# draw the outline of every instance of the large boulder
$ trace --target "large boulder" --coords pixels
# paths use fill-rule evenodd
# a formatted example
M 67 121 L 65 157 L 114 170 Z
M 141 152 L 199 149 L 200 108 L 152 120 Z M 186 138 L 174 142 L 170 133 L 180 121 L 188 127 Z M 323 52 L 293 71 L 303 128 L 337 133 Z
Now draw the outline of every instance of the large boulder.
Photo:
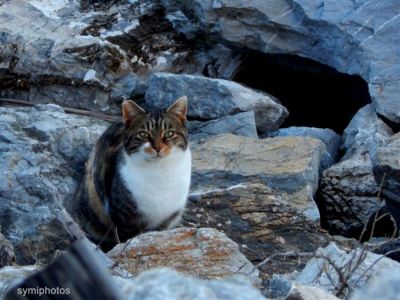
M 240 245 L 240 249 L 250 260 L 259 262 L 272 255 L 289 251 L 300 252 L 312 252 L 316 250 L 316 244 L 323 245 L 327 243 L 328 237 L 320 228 L 318 211 L 313 206 L 309 199 L 293 196 L 289 197 L 287 193 L 273 191 L 263 183 L 244 183 L 239 184 L 228 187 L 194 192 L 189 195 L 189 202 L 183 218 L 183 224 L 187 226 L 202 227 L 212 227 L 222 231 Z M 260 268 L 264 276 L 270 276 L 275 272 L 290 272 L 301 267 L 297 258 L 288 258 L 284 260 L 273 261 L 267 268 Z
M 165 14 L 162 5 L 157 1 L 123 1 L 102 3 L 82 1 L 62 1 L 50 4 L 44 1 L 14 0 L 2 3 L 0 10 L 2 17 L 0 21 L 0 96 L 25 100 L 35 103 L 54 103 L 64 106 L 117 114 L 122 99 L 143 94 L 146 90 L 148 75 L 157 71 L 182 72 L 201 74 L 203 69 L 212 62 L 218 64 L 218 77 L 229 78 L 238 65 L 238 59 L 232 57 L 231 50 L 222 46 L 202 47 L 193 47 L 193 41 L 189 42 L 173 29 L 172 23 Z
M 254 285 L 260 285 L 260 280 L 258 276 L 258 271 L 253 265 L 240 251 L 238 245 L 231 240 L 224 234 L 210 228 L 180 228 L 167 231 L 146 233 L 127 241 L 126 243 L 115 246 L 107 255 L 115 261 L 118 265 L 134 275 L 136 275 L 148 269 L 159 267 L 169 267 L 183 273 L 201 278 L 211 279 L 232 277 L 238 274 L 245 274 Z
M 322 161 L 322 169 L 326 169 L 338 161 L 339 153 L 338 154 L 341 139 L 339 135 L 331 129 L 325 128 L 301 127 L 291 127 L 287 128 L 282 128 L 270 133 L 265 135 L 269 137 L 284 136 L 297 136 L 310 137 L 314 138 L 319 139 L 324 142 L 327 148 L 326 152 Z
M 144 272 L 134 279 L 126 280 L 121 281 L 120 285 L 122 292 L 126 299 L 139 300 L 151 300 L 155 299 L 170 300 L 188 299 L 199 300 L 223 300 L 227 299 L 248 300 L 261 300 L 266 299 L 259 290 L 254 287 L 247 281 L 241 278 L 218 280 L 202 279 L 189 277 L 170 269 L 165 268 L 161 268 Z
M 216 135 L 226 133 L 232 133 L 232 134 L 256 138 L 258 138 L 254 114 L 253 110 L 248 112 L 238 113 L 234 115 L 229 115 L 215 120 L 211 120 L 206 122 L 196 121 L 189 121 L 187 124 L 190 135 L 190 141 L 207 138 Z
M 262 92 L 256 91 L 231 81 L 220 79 L 207 78 L 202 76 L 184 75 L 180 75 L 165 73 L 156 73 L 150 77 L 148 84 L 148 89 L 145 96 L 146 104 L 151 107 L 168 107 L 173 101 L 185 94 L 189 99 L 189 103 L 188 116 L 196 119 L 205 120 L 215 119 L 241 112 L 254 111 L 257 129 L 260 132 L 270 131 L 278 129 L 288 115 L 288 111 L 273 97 Z
M 223 0 L 219 1 L 207 0 L 162 0 L 165 6 L 181 10 L 201 31 L 210 36 L 216 41 L 241 49 L 249 49 L 264 53 L 294 54 L 309 58 L 332 67 L 343 73 L 360 75 L 369 85 L 369 90 L 377 112 L 395 123 L 400 123 L 400 101 L 398 97 L 400 90 L 398 83 L 400 76 L 400 52 L 396 42 L 400 39 L 399 25 L 400 21 L 397 0 L 390 0 L 377 3 L 373 1 L 367 2 L 355 2 L 351 0 L 331 1 L 321 0 L 317 1 L 297 0 L 288 2 L 283 0 L 263 1 L 239 1 Z
M 400 159 L 399 161 L 400 153 L 400 132 L 391 137 L 388 144 L 379 148 L 374 159 L 373 173 L 377 182 L 381 188 L 381 197 L 385 200 L 389 210 L 395 218 L 397 223 L 397 228 L 400 228 Z
M 192 145 L 192 158 L 193 162 L 192 191 L 205 191 L 215 188 L 223 188 L 246 182 L 263 182 L 275 191 L 284 191 L 297 197 L 303 194 L 303 199 L 308 199 L 310 207 L 314 205 L 311 199 L 318 187 L 319 174 L 321 158 L 326 150 L 325 144 L 319 140 L 305 137 L 278 137 L 259 140 L 247 137 L 237 136 L 230 134 L 224 134 L 205 140 L 196 141 Z
M 343 133 L 342 140 L 341 150 L 345 152 L 345 154 L 342 160 L 352 157 L 355 153 L 369 152 L 372 160 L 378 147 L 385 145 L 393 134 L 392 129 L 383 121 L 377 115 L 372 105 L 367 105 L 359 110 L 346 128 Z
M 0 226 L 4 236 L 14 244 L 17 262 L 22 263 L 33 263 L 37 260 L 49 260 L 56 249 L 62 249 L 66 247 L 72 237 L 65 228 L 62 222 L 57 216 L 63 212 L 63 202 L 75 192 L 77 182 L 82 174 L 82 169 L 92 146 L 106 126 L 104 122 L 80 116 L 66 114 L 58 105 L 40 105 L 33 108 L 0 108 L 0 125 L 3 129 L 0 135 L 0 168 L 3 178 L 0 182 Z
M 317 200 L 320 207 L 323 211 L 325 225 L 332 234 L 339 234 L 351 237 L 359 238 L 364 228 L 374 213 L 378 212 L 382 205 L 380 199 L 378 199 L 379 186 L 376 182 L 372 172 L 372 166 L 369 154 L 368 152 L 355 154 L 349 158 L 341 161 L 323 172 L 321 177 L 319 189 L 317 195 Z

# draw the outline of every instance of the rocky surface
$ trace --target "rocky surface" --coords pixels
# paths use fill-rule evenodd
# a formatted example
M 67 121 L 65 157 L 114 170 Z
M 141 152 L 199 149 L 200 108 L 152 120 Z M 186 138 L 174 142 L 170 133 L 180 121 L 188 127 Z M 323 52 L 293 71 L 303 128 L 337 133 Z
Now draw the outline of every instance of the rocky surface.
M 219 45 L 205 48 L 204 43 L 188 42 L 183 35 L 173 29 L 172 22 L 168 20 L 163 8 L 158 1 L 113 1 L 103 5 L 96 2 L 91 5 L 84 1 L 60 1 L 51 5 L 43 1 L 13 0 L 0 4 L 0 13 L 2 17 L 0 21 L 0 66 L 1 72 L 0 96 L 26 100 L 35 103 L 56 103 L 60 105 L 118 114 L 120 105 L 122 99 L 143 94 L 146 90 L 148 74 L 158 71 L 183 72 L 200 74 L 211 62 L 218 64 L 219 77 L 228 78 L 237 67 L 237 59 L 232 56 L 231 50 Z
M 323 214 L 325 224 L 332 234 L 341 234 L 350 237 L 360 237 L 362 231 L 373 214 L 378 211 L 382 206 L 382 200 L 378 198 L 379 187 L 375 180 L 372 171 L 372 165 L 368 152 L 355 154 L 351 158 L 343 160 L 323 172 L 320 182 L 319 190 L 317 196 L 319 207 L 324 210 Z
M 250 283 L 242 278 L 219 280 L 215 280 L 192 278 L 170 269 L 163 268 L 144 272 L 140 274 L 136 279 L 126 280 L 120 283 L 125 299 L 139 300 L 174 300 L 183 299 L 206 300 L 222 300 L 227 299 L 250 300 L 261 300 L 266 298 Z
M 399 158 L 400 148 L 400 135 L 398 132 L 389 140 L 388 144 L 379 148 L 374 159 L 373 172 L 376 180 L 382 188 L 381 193 L 381 197 L 386 201 L 388 208 L 396 220 L 398 229 L 400 226 L 400 176 L 400 162 Z
M 40 270 L 40 266 L 36 265 L 26 265 L 24 266 L 7 266 L 0 269 L 0 297 L 2 298 L 9 289 L 17 285 L 23 281 L 27 277 L 36 271 Z
M 394 122 L 400 123 L 399 100 L 397 96 L 399 89 L 398 81 L 400 77 L 400 55 L 397 45 L 400 21 L 397 0 L 393 0 L 382 2 L 357 2 L 346 0 L 332 2 L 323 0 L 315 2 L 300 0 L 290 2 L 279 0 L 265 2 L 261 1 L 250 2 L 222 0 L 217 2 L 210 0 L 205 1 L 199 0 L 184 1 L 180 0 L 163 0 L 164 5 L 171 7 L 174 3 L 175 9 L 179 9 L 203 32 L 209 34 L 214 40 L 242 49 L 250 49 L 264 53 L 294 54 L 312 59 L 332 67 L 344 73 L 360 75 L 369 85 L 369 90 L 377 112 Z
M 399 272 L 387 272 L 383 275 L 374 277 L 368 285 L 361 289 L 355 292 L 350 298 L 352 300 L 373 300 L 377 299 L 386 300 L 395 299 L 399 297 L 400 291 L 400 276 Z
M 338 300 L 340 299 L 330 293 L 320 288 L 313 286 L 307 286 L 295 283 L 291 288 L 288 294 L 286 295 L 285 300 L 322 300 L 320 299 L 329 300 Z
M 341 149 L 345 154 L 342 160 L 352 157 L 355 153 L 362 153 L 367 152 L 370 154 L 370 158 L 373 159 L 378 147 L 385 145 L 393 134 L 393 130 L 384 122 L 377 115 L 372 105 L 367 105 L 358 111 L 343 133 Z
M 4 267 L 5 266 L 11 265 L 15 259 L 14 247 L 13 246 L 10 241 L 7 240 L 1 232 L 0 233 L 0 268 Z
M 310 200 L 299 197 L 289 197 L 287 193 L 278 194 L 262 183 L 243 183 L 223 189 L 218 189 L 202 192 L 194 192 L 190 194 L 189 201 L 183 224 L 188 226 L 205 227 L 212 227 L 222 231 L 239 244 L 242 252 L 253 261 L 260 261 L 274 254 L 288 251 L 309 252 L 315 251 L 319 245 L 327 244 L 328 236 L 320 230 L 318 211 L 312 207 Z M 289 272 L 302 267 L 297 258 L 288 258 L 284 261 L 276 260 L 266 268 L 262 268 L 263 276 L 268 277 L 275 273 Z
M 220 79 L 212 79 L 198 76 L 188 75 L 180 75 L 164 73 L 156 73 L 149 78 L 148 87 L 145 97 L 146 104 L 151 107 L 166 107 L 183 95 L 187 96 L 189 100 L 188 117 L 203 120 L 217 119 L 227 115 L 235 114 L 239 112 L 254 111 L 257 130 L 261 132 L 270 131 L 278 129 L 288 115 L 287 109 L 283 106 L 273 97 L 264 93 L 253 90 L 231 81 Z
M 216 188 L 221 188 L 255 180 L 263 182 L 276 191 L 284 191 L 297 197 L 310 200 L 306 206 L 315 207 L 315 203 L 311 200 L 318 186 L 319 172 L 322 157 L 326 148 L 325 144 L 316 139 L 300 137 L 281 137 L 259 140 L 251 138 L 226 134 L 192 143 L 192 158 L 193 162 L 192 183 L 192 191 L 205 191 Z
M 400 272 L 400 264 L 386 257 L 372 253 L 362 248 L 355 249 L 351 251 L 346 251 L 339 248 L 333 243 L 328 246 L 320 249 L 316 252 L 316 256 L 309 261 L 306 266 L 296 279 L 296 282 L 306 285 L 314 285 L 341 296 L 352 293 L 355 290 L 366 285 L 369 280 L 373 280 L 382 276 L 385 274 L 396 273 Z
M 130 240 L 124 244 L 118 245 L 108 252 L 108 256 L 118 263 L 119 266 L 136 275 L 145 270 L 160 267 L 169 267 L 183 273 L 201 278 L 211 279 L 232 277 L 239 274 L 243 274 L 255 285 L 260 285 L 260 280 L 258 276 L 258 271 L 252 264 L 239 250 L 238 245 L 231 240 L 224 234 L 210 228 L 180 228 L 162 232 L 152 232 L 141 235 Z
M 325 294 L 324 299 L 335 296 L 346 299 L 352 299 L 351 295 L 356 291 L 368 291 L 370 282 L 379 282 L 381 278 L 386 278 L 391 274 L 398 275 L 400 264 L 382 255 L 378 255 L 368 251 L 366 247 L 353 245 L 349 248 L 344 246 L 339 247 L 336 243 L 331 243 L 324 248 L 320 248 L 314 253 L 307 253 L 311 258 L 301 272 L 295 272 L 282 275 L 274 275 L 272 279 L 266 284 L 265 294 L 269 296 L 273 299 L 288 299 L 291 292 L 296 290 L 300 286 L 300 290 L 307 290 L 310 292 L 307 299 L 312 299 L 313 293 Z M 388 294 L 397 289 L 396 284 L 399 279 L 394 279 L 389 287 Z
M 49 260 L 56 249 L 61 249 L 66 247 L 72 237 L 66 230 L 57 216 L 62 210 L 64 200 L 74 193 L 77 181 L 82 171 L 83 165 L 94 142 L 105 128 L 103 123 L 82 117 L 65 114 L 59 106 L 53 105 L 14 109 L 0 108 L 2 130 L 0 134 L 0 167 L 3 175 L 3 179 L 0 184 L 0 224 L 3 234 L 14 244 L 17 263 L 31 263 L 42 259 Z
M 310 284 L 326 291 L 324 299 L 364 288 L 353 296 L 373 299 L 379 285 L 388 286 L 382 296 L 396 295 L 398 264 L 386 258 L 361 250 L 356 243 L 340 242 L 349 246 L 345 251 L 333 245 L 313 252 L 333 238 L 319 228 L 320 219 L 332 233 L 357 237 L 374 212 L 381 211 L 384 202 L 400 226 L 399 135 L 400 113 L 399 106 L 400 53 L 397 46 L 400 20 L 397 0 L 380 1 L 247 1 L 207 0 L 57 1 L 11 0 L 0 2 L 0 97 L 24 100 L 33 103 L 52 103 L 120 116 L 120 102 L 127 97 L 146 107 L 155 106 L 164 107 L 183 94 L 189 96 L 189 127 L 192 138 L 193 174 L 188 210 L 184 217 L 184 228 L 138 236 L 125 246 L 131 257 L 108 259 L 107 264 L 128 298 L 137 299 L 160 297 L 170 299 L 185 297 L 257 299 L 262 295 L 247 283 L 213 279 L 202 282 L 201 277 L 212 278 L 243 274 L 259 285 L 258 272 L 262 275 L 264 293 L 272 298 L 291 299 L 311 298 L 322 292 Z M 58 106 L 51 104 L 29 108 L 0 108 L 0 169 L 3 175 L 0 185 L 0 243 L 0 266 L 13 264 L 0 269 L 0 294 L 9 286 L 39 267 L 14 264 L 47 263 L 56 253 L 84 234 L 64 209 L 73 194 L 89 151 L 108 123 L 92 118 L 67 114 Z M 367 82 L 373 103 L 360 109 L 344 132 L 339 153 L 337 134 L 322 128 L 280 128 L 288 114 L 287 109 L 274 97 L 230 81 L 245 65 L 246 57 L 279 57 L 270 54 L 303 56 L 350 75 L 359 75 Z M 171 270 L 151 271 L 142 275 L 138 273 L 152 266 L 170 265 L 197 278 L 184 277 Z M 392 240 L 389 248 L 379 247 L 380 252 L 397 249 L 398 240 Z M 118 265 L 134 270 L 136 279 L 121 269 L 115 273 Z M 395 275 L 391 281 L 385 275 L 389 269 Z M 321 72 L 321 67 L 310 65 L 312 72 Z M 276 273 L 286 273 L 295 270 L 300 271 L 279 277 Z M 275 293 L 266 293 L 274 285 Z M 370 290 L 366 281 L 372 277 Z
M 327 128 L 323 129 L 321 128 L 299 127 L 291 127 L 287 128 L 282 128 L 276 131 L 268 133 L 264 135 L 265 137 L 288 136 L 299 136 L 315 138 L 320 140 L 324 142 L 327 148 L 321 163 L 323 170 L 329 167 L 338 161 L 339 153 L 339 149 L 341 142 L 341 137 L 336 133 L 332 130 Z
M 207 138 L 216 135 L 226 133 L 230 133 L 241 136 L 245 136 L 249 137 L 258 138 L 254 114 L 253 110 L 233 115 L 229 115 L 218 119 L 205 122 L 195 121 L 189 121 L 188 126 L 191 141 Z

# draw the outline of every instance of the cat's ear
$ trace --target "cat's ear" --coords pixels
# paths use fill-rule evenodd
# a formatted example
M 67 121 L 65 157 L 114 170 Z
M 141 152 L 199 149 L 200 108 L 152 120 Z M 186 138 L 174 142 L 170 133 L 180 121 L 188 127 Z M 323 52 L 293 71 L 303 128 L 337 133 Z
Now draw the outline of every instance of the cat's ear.
M 187 108 L 187 104 L 188 100 L 186 96 L 183 96 L 178 99 L 166 110 L 168 113 L 172 113 L 176 115 L 180 120 L 183 123 L 185 123 L 186 119 Z
M 145 113 L 145 110 L 141 108 L 141 107 L 131 100 L 124 100 L 122 104 L 122 111 L 123 123 L 128 126 L 130 125 L 133 119 L 134 118 L 139 115 Z

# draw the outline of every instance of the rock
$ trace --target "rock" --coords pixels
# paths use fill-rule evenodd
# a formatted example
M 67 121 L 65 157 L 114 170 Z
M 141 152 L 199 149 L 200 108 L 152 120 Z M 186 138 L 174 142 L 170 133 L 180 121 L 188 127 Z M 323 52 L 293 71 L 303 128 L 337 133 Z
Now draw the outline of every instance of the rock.
M 323 211 L 324 221 L 331 234 L 340 234 L 349 237 L 359 238 L 364 227 L 368 222 L 371 216 L 380 209 L 382 205 L 378 195 L 379 187 L 373 175 L 371 161 L 368 153 L 356 153 L 350 158 L 341 161 L 323 172 L 321 178 L 317 199 L 319 206 Z
M 373 159 L 378 147 L 385 145 L 393 134 L 393 132 L 390 127 L 383 122 L 377 115 L 372 105 L 367 105 L 359 110 L 343 133 L 341 149 L 346 152 L 343 160 L 351 157 L 357 152 L 363 152 L 368 151 Z
M 274 130 L 278 129 L 288 115 L 286 108 L 279 104 L 276 99 L 264 93 L 253 90 L 231 81 L 220 79 L 212 79 L 200 76 L 184 75 L 178 75 L 166 73 L 156 73 L 150 77 L 148 84 L 148 89 L 145 96 L 146 104 L 151 107 L 167 107 L 175 100 L 183 95 L 187 95 L 189 102 L 188 117 L 203 120 L 209 120 L 224 117 L 222 116 L 231 115 L 239 112 L 254 111 L 255 115 L 257 130 L 262 132 Z
M 332 130 L 328 129 L 304 127 L 290 127 L 288 128 L 282 128 L 276 131 L 267 134 L 268 137 L 285 136 L 297 136 L 310 137 L 319 139 L 324 142 L 327 147 L 327 150 L 322 161 L 322 170 L 326 169 L 338 161 L 338 152 L 340 144 L 341 139 L 339 135 Z
M 200 139 L 207 138 L 211 136 L 226 133 L 230 133 L 241 136 L 245 136 L 254 138 L 258 138 L 255 122 L 254 114 L 251 110 L 250 112 L 245 112 L 223 117 L 219 119 L 213 120 L 207 122 L 193 121 L 189 121 L 187 126 L 190 134 L 190 140 L 192 141 Z
M 307 286 L 294 283 L 292 287 L 285 299 L 286 300 L 318 300 L 322 299 L 329 300 L 338 300 L 340 299 L 320 288 L 313 286 Z
M 13 246 L 4 236 L 0 231 L 0 268 L 10 265 L 15 259 L 15 255 Z
M 189 277 L 172 270 L 165 268 L 161 268 L 144 272 L 134 279 L 126 280 L 120 283 L 122 291 L 126 299 L 137 300 L 165 300 L 191 299 L 196 300 L 215 300 L 219 299 L 261 300 L 266 298 L 258 290 L 247 281 L 240 278 L 219 280 L 201 279 Z
M 0 298 L 3 298 L 8 290 L 22 282 L 26 277 L 39 270 L 41 266 L 35 265 L 27 265 L 25 266 L 7 266 L 0 269 Z
M 381 196 L 385 201 L 389 210 L 397 222 L 397 228 L 400 228 L 400 162 L 399 158 L 400 148 L 400 132 L 391 137 L 387 145 L 379 147 L 375 157 L 374 158 L 373 173 L 377 182 L 381 188 Z
M 400 54 L 396 41 L 400 39 L 400 33 L 397 29 L 400 25 L 400 21 L 397 0 L 392 0 L 378 3 L 374 2 L 355 2 L 350 0 L 332 1 L 321 0 L 312 2 L 304 0 L 298 0 L 290 2 L 280 0 L 268 1 L 255 1 L 249 2 L 222 0 L 216 2 L 211 0 L 193 0 L 189 1 L 177 0 L 163 0 L 164 5 L 169 7 L 173 6 L 182 11 L 206 36 L 210 35 L 212 40 L 240 49 L 248 49 L 264 53 L 294 54 L 303 57 L 309 58 L 334 68 L 340 72 L 360 75 L 369 85 L 369 91 L 375 106 L 377 113 L 396 123 L 400 123 L 400 101 L 397 96 L 400 91 L 398 83 L 400 76 Z
M 364 287 L 370 280 L 374 280 L 386 274 L 399 274 L 400 270 L 400 264 L 386 257 L 372 253 L 362 248 L 355 249 L 349 252 L 340 249 L 332 242 L 328 247 L 318 249 L 316 256 L 309 261 L 304 269 L 299 275 L 295 281 L 301 284 L 317 286 L 334 294 L 339 293 L 341 297 L 350 294 L 355 290 Z M 345 282 L 341 281 L 340 277 L 346 278 Z M 339 275 L 337 270 L 341 270 L 342 275 Z
M 75 192 L 76 184 L 89 152 L 92 146 L 106 126 L 105 122 L 94 120 L 80 116 L 66 115 L 58 105 L 40 105 L 33 108 L 20 108 L 16 109 L 0 107 L 0 126 L 4 129 L 0 134 L 0 169 L 4 177 L 0 182 L 0 225 L 5 236 L 14 245 L 17 263 L 29 264 L 41 260 L 49 260 L 56 249 L 63 249 L 68 245 L 72 237 L 57 216 L 63 210 L 63 202 Z
M 119 244 L 106 254 L 115 261 L 119 266 L 136 275 L 145 270 L 158 267 L 170 267 L 180 272 L 201 278 L 213 279 L 218 278 L 232 277 L 238 274 L 246 274 L 251 282 L 256 285 L 260 285 L 260 280 L 258 276 L 258 271 L 252 264 L 239 250 L 239 246 L 231 240 L 224 234 L 210 228 L 180 228 L 167 231 L 157 232 L 151 232 L 140 235 L 130 240 L 124 244 Z
M 195 142 L 191 145 L 193 166 L 192 175 L 192 191 L 206 191 L 211 189 L 228 187 L 237 184 L 254 181 L 261 181 L 273 189 L 293 194 L 295 198 L 311 199 L 318 186 L 320 160 L 327 147 L 320 141 L 312 138 L 294 137 L 281 137 L 258 140 L 246 137 L 224 134 L 206 140 Z
M 322 245 L 327 243 L 326 234 L 319 229 L 319 213 L 311 199 L 294 198 L 290 199 L 287 193 L 281 192 L 274 192 L 263 183 L 242 183 L 231 187 L 201 192 L 194 192 L 190 194 L 187 208 L 183 217 L 185 226 L 206 227 L 212 227 L 222 231 L 239 244 L 242 252 L 252 261 L 260 261 L 272 255 L 289 251 L 312 252 L 316 250 L 316 244 Z M 265 276 L 270 276 L 275 272 L 289 272 L 300 267 L 298 257 L 273 261 L 266 267 L 261 269 Z
M 400 272 L 387 272 L 381 276 L 375 276 L 364 288 L 357 290 L 352 296 L 351 294 L 350 300 L 373 300 L 377 299 L 384 300 L 398 299 L 400 292 Z
M 188 41 L 178 30 L 173 28 L 173 24 L 158 1 L 115 1 L 104 3 L 81 1 L 63 1 L 51 4 L 42 1 L 14 0 L 3 3 L 0 8 L 0 13 L 3 17 L 0 21 L 0 64 L 1 74 L 0 97 L 26 100 L 36 103 L 54 103 L 64 106 L 119 114 L 122 99 L 144 94 L 149 74 L 159 71 L 196 73 L 200 75 L 207 65 L 216 65 L 219 77 L 228 78 L 237 68 L 239 59 L 233 56 L 230 49 L 218 45 L 205 47 L 203 42 Z

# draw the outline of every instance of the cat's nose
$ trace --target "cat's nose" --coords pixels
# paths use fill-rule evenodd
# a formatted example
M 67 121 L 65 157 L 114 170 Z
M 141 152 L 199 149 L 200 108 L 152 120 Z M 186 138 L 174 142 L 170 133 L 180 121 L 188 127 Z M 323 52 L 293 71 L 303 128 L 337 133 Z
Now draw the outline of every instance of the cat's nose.
M 156 152 L 159 153 L 161 151 L 161 147 L 159 146 L 155 146 L 153 147 Z

